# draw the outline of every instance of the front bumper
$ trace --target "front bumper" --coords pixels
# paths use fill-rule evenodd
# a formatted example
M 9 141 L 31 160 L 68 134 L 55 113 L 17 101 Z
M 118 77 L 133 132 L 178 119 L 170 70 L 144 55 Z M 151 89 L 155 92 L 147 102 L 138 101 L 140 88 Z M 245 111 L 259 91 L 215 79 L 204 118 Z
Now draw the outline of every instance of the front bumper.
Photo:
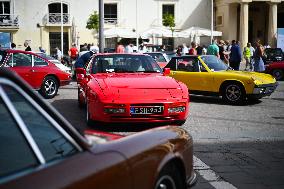
M 276 82 L 272 84 L 257 85 L 255 86 L 252 94 L 250 95 L 252 96 L 260 98 L 266 96 L 270 96 L 276 89 L 278 85 L 278 82 Z

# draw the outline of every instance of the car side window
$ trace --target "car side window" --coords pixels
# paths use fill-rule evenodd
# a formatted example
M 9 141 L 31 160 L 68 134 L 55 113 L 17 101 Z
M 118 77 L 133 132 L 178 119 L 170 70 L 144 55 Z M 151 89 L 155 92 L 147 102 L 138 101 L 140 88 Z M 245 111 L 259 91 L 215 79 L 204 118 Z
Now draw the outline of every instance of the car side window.
M 32 66 L 32 55 L 28 54 L 18 53 L 15 53 L 11 54 L 8 61 L 8 65 L 14 67 L 28 66 Z
M 5 86 L 4 88 L 8 96 L 21 117 L 31 134 L 38 146 L 44 157 L 47 162 L 53 160 L 63 158 L 74 154 L 78 152 L 78 149 L 57 129 L 55 127 L 47 117 L 47 115 L 44 116 L 42 112 L 39 111 L 39 109 L 34 107 L 28 100 L 15 90 L 9 86 Z
M 0 117 L 1 115 L 0 124 L 0 181 L 1 178 L 22 170 L 24 170 L 35 167 L 39 165 L 39 163 L 31 148 L 17 124 L 10 113 L 0 96 Z
M 177 66 L 176 65 L 178 61 L 178 59 L 172 58 L 169 63 L 164 67 L 167 68 L 171 68 L 169 69 L 175 71 Z
M 36 56 L 34 56 L 34 66 L 47 66 L 48 64 L 46 61 Z

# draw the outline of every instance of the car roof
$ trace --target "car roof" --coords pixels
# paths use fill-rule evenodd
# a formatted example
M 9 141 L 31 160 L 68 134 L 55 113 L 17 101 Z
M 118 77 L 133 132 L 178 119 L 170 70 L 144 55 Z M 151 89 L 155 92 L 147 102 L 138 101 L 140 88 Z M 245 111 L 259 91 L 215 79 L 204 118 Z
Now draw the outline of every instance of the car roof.
M 29 85 L 25 82 L 14 72 L 13 72 L 7 68 L 1 67 L 0 68 L 0 78 L 4 78 L 9 80 L 16 84 L 18 86 L 43 108 L 69 135 L 73 137 L 73 138 L 81 147 L 86 149 L 91 147 L 91 143 L 90 145 L 87 140 L 73 127 L 60 113 L 48 103 L 41 98 L 35 91 L 31 89 Z

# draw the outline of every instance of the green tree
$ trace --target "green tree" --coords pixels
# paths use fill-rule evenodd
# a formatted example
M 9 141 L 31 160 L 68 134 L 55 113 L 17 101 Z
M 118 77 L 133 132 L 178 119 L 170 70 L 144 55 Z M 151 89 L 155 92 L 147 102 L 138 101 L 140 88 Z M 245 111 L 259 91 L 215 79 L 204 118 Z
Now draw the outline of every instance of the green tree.
M 96 10 L 95 12 L 94 10 L 93 14 L 90 15 L 87 22 L 86 28 L 89 29 L 95 29 L 97 33 L 99 29 L 99 16 Z
M 171 31 L 174 32 L 175 22 L 174 16 L 171 14 L 167 13 L 163 15 L 163 25 L 170 28 Z

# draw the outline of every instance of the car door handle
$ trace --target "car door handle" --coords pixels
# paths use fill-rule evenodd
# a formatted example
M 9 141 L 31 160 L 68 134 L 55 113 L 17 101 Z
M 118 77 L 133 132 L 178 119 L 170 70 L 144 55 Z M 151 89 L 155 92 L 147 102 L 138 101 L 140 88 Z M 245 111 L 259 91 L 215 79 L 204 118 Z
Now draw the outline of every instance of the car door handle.
M 33 69 L 31 69 L 30 72 L 35 72 L 35 70 Z

